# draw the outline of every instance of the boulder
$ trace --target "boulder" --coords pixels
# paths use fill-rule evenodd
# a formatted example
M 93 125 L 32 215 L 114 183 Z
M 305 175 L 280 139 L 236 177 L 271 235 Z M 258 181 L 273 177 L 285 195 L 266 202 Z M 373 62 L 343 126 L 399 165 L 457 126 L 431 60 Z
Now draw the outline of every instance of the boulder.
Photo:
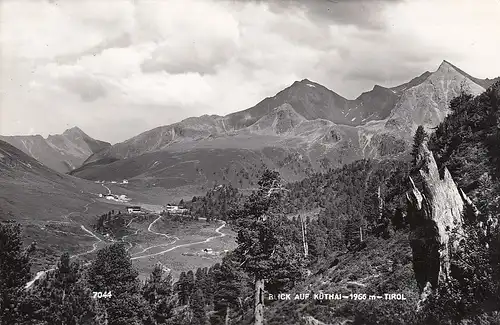
M 459 242 L 465 238 L 463 227 L 463 214 L 467 206 L 464 200 L 465 194 L 460 191 L 446 168 L 441 177 L 435 159 L 424 142 L 420 148 L 417 158 L 417 162 L 423 189 L 419 190 L 410 176 L 411 189 L 407 193 L 408 210 L 407 216 L 410 227 L 409 239 L 413 254 L 413 262 L 415 275 L 421 294 L 428 292 L 430 287 L 436 289 L 441 281 L 447 281 L 450 276 L 450 257 L 454 250 L 458 250 Z M 457 236 L 450 237 L 453 232 Z M 471 204 L 469 199 L 466 203 Z

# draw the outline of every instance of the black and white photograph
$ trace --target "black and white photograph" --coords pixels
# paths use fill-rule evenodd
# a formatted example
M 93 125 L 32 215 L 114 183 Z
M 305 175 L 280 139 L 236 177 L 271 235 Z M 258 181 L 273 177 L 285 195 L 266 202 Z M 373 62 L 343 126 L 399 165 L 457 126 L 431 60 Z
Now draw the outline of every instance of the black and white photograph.
M 0 325 L 500 325 L 500 0 L 0 0 Z

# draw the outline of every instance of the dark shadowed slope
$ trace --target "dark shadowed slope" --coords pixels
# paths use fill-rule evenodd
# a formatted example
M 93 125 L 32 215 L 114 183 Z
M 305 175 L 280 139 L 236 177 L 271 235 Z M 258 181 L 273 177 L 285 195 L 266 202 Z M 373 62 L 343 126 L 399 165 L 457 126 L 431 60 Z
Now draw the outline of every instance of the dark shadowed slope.
M 24 240 L 28 243 L 35 240 L 38 247 L 35 258 L 35 270 L 43 269 L 47 265 L 54 265 L 56 258 L 65 250 L 75 255 L 92 249 L 96 239 L 88 234 L 81 226 L 90 229 L 90 225 L 95 222 L 95 216 L 113 210 L 124 209 L 123 205 L 111 204 L 114 202 L 97 197 L 99 193 L 107 193 L 107 189 L 99 184 L 54 171 L 10 144 L 0 140 L 0 221 L 13 220 L 22 224 Z M 129 189 L 110 185 L 114 193 L 123 194 L 139 202 L 149 203 L 147 195 L 137 194 Z
M 0 207 L 4 218 L 8 217 L 25 222 L 36 222 L 51 219 L 57 219 L 70 212 L 79 209 L 86 204 L 91 202 L 92 194 L 103 190 L 97 184 L 81 179 L 55 172 L 10 144 L 0 140 Z

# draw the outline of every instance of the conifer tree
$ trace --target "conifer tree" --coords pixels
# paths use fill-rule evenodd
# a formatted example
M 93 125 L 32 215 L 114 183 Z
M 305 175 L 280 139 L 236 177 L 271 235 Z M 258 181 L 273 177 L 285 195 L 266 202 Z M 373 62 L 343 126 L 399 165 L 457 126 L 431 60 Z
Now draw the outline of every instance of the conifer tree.
M 425 131 L 423 126 L 419 125 L 415 133 L 413 141 L 412 153 L 411 153 L 413 161 L 413 165 L 415 166 L 417 157 L 419 150 L 420 147 L 427 137 L 427 133 Z
M 142 290 L 144 298 L 147 300 L 153 313 L 153 316 L 158 323 L 163 323 L 172 316 L 173 307 L 175 307 L 173 298 L 172 277 L 170 272 L 165 273 L 161 264 L 157 264 L 145 284 Z
M 224 257 L 222 264 L 218 264 L 218 267 L 214 269 L 212 274 L 215 287 L 213 298 L 214 310 L 214 314 L 211 318 L 212 324 L 229 324 L 229 314 L 231 309 L 236 309 L 238 306 L 238 299 L 242 293 L 242 279 L 240 275 L 240 272 L 232 259 L 232 255 L 229 255 Z
M 104 248 L 99 251 L 96 258 L 91 264 L 88 276 L 90 288 L 94 292 L 111 293 L 111 297 L 100 299 L 99 303 L 103 305 L 110 324 L 122 325 L 135 324 L 155 324 L 152 313 L 146 301 L 141 294 L 137 271 L 133 267 L 130 258 L 123 245 L 118 243 Z
M 31 278 L 29 254 L 34 251 L 35 247 L 33 243 L 28 249 L 23 249 L 21 234 L 21 225 L 12 223 L 0 223 L 0 324 L 16 324 L 22 317 L 20 309 L 22 301 L 21 300 L 24 295 L 24 288 L 26 283 Z
M 51 324 L 58 325 L 96 324 L 97 313 L 95 303 L 92 299 L 92 294 L 85 280 L 82 276 L 82 272 L 78 262 L 70 262 L 70 258 L 68 253 L 64 253 L 60 258 L 57 267 L 53 272 L 47 273 L 45 278 L 37 284 L 34 287 L 30 292 L 29 303 L 30 318 L 45 321 Z
M 206 275 L 204 273 L 202 268 L 197 268 L 195 275 L 194 288 L 198 288 L 202 289 L 203 292 L 205 290 L 204 285 L 206 278 L 205 280 Z
M 179 279 L 176 283 L 175 285 L 178 298 L 178 302 L 180 306 L 186 305 L 187 304 L 189 300 L 188 283 L 186 272 L 181 272 Z
M 205 309 L 205 304 L 202 291 L 200 288 L 196 288 L 198 289 L 194 290 L 190 304 L 190 309 L 192 313 L 192 317 L 190 325 L 206 325 L 207 323 L 207 317 Z
M 192 293 L 193 294 L 195 287 L 195 278 L 194 274 L 192 270 L 189 270 L 186 274 L 186 290 L 188 297 L 191 297 Z
M 285 225 L 289 223 L 284 215 L 282 202 L 284 188 L 281 184 L 280 174 L 266 169 L 259 181 L 259 189 L 251 194 L 241 210 L 236 212 L 234 218 L 238 219 L 239 227 L 237 239 L 238 245 L 235 251 L 236 255 L 241 261 L 240 266 L 255 278 L 254 317 L 254 325 L 263 325 L 264 318 L 265 280 L 272 279 L 275 283 L 279 277 L 291 281 L 302 276 L 303 256 L 300 252 L 300 242 L 298 247 L 287 236 Z

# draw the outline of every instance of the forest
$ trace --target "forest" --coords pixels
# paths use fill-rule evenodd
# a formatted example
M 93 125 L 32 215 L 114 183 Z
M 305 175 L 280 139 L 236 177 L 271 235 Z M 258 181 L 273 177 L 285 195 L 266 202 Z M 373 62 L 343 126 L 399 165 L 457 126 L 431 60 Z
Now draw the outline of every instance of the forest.
M 278 304 L 267 301 L 267 294 L 293 291 L 315 283 L 321 274 L 333 270 L 342 259 L 359 260 L 364 256 L 388 255 L 391 260 L 397 261 L 385 275 L 389 277 L 411 265 L 411 259 L 396 256 L 402 253 L 386 247 L 408 247 L 409 224 L 406 219 L 406 193 L 409 188 L 409 176 L 414 177 L 417 188 L 422 186 L 418 177 L 419 165 L 413 160 L 361 160 L 342 167 L 314 174 L 298 182 L 286 184 L 277 172 L 265 169 L 258 182 L 258 188 L 246 197 L 229 185 L 218 186 L 184 204 L 194 216 L 226 220 L 237 233 L 237 248 L 212 267 L 183 272 L 176 280 L 158 264 L 146 281 L 140 281 L 127 252 L 121 243 L 116 243 L 100 250 L 88 266 L 70 259 L 68 254 L 62 254 L 56 269 L 27 290 L 23 287 L 32 277 L 30 270 L 30 254 L 36 247 L 23 247 L 21 226 L 13 222 L 0 224 L 0 324 L 108 324 L 112 325 L 139 324 L 213 325 L 224 324 L 305 324 L 305 312 L 327 323 L 326 309 L 319 303 L 305 303 L 299 312 L 296 304 Z M 351 303 L 334 312 L 352 324 L 500 324 L 500 233 L 498 225 L 500 210 L 500 85 L 498 82 L 481 95 L 474 97 L 465 92 L 450 102 L 451 114 L 429 135 L 419 126 L 414 139 L 414 149 L 426 140 L 441 170 L 447 168 L 460 188 L 466 193 L 480 213 L 478 220 L 469 220 L 465 226 L 468 236 L 463 252 L 452 267 L 452 279 L 438 290 L 425 307 L 417 312 L 414 304 Z M 401 287 L 412 281 L 410 274 L 404 276 Z M 105 216 L 95 226 L 102 229 Z M 318 210 L 317 214 L 304 216 L 310 210 Z M 99 292 L 103 298 L 94 298 Z

